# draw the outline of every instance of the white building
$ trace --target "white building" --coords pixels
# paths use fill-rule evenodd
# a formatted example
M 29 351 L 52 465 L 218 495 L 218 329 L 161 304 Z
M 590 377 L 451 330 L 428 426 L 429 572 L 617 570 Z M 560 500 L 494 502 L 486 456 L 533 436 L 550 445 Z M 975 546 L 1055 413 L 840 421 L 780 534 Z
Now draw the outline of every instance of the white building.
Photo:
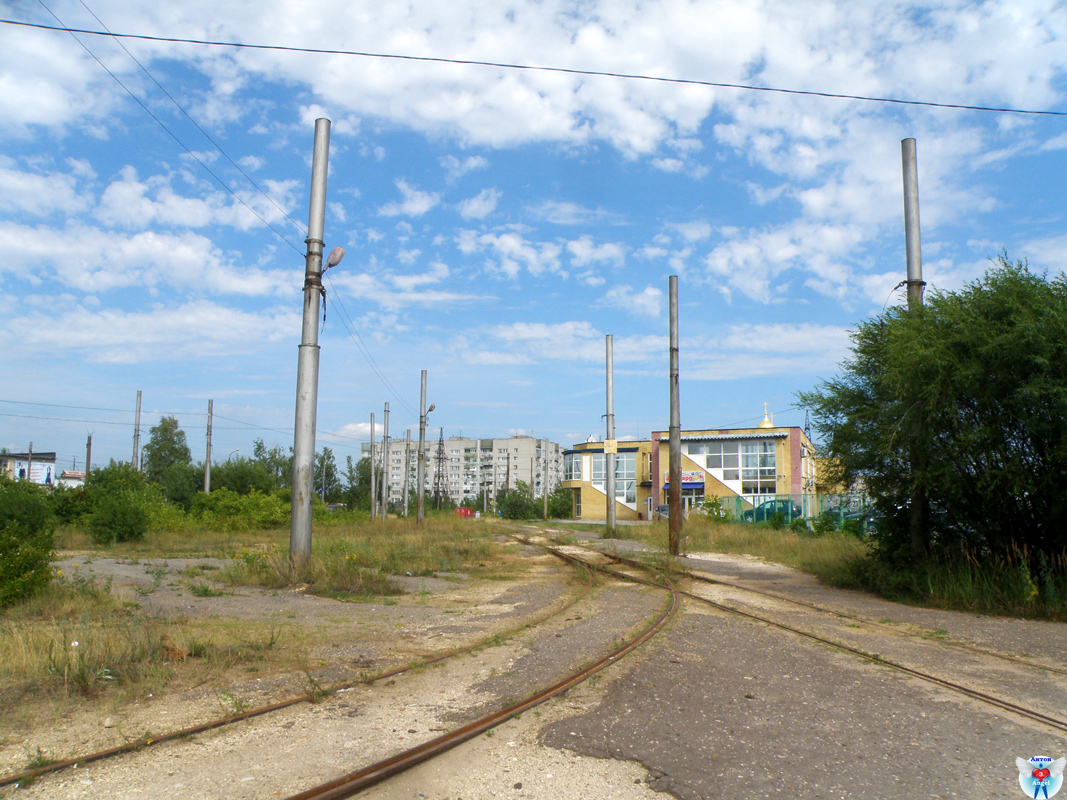
M 514 488 L 519 480 L 531 486 L 535 497 L 541 497 L 545 491 L 551 493 L 562 481 L 562 450 L 559 444 L 527 436 L 505 438 L 477 439 L 462 437 L 450 437 L 443 440 L 443 455 L 438 463 L 439 439 L 426 441 L 425 491 L 428 498 L 432 495 L 439 466 L 445 491 L 457 506 L 465 500 L 474 500 L 485 494 L 494 499 L 506 487 Z M 385 457 L 384 472 L 391 502 L 403 502 L 405 470 L 408 475 L 409 492 L 414 495 L 417 483 L 417 441 L 412 441 L 408 450 L 405 439 L 392 439 Z M 381 459 L 383 450 L 381 442 L 375 442 L 375 459 Z M 369 454 L 369 444 L 363 444 L 363 455 Z

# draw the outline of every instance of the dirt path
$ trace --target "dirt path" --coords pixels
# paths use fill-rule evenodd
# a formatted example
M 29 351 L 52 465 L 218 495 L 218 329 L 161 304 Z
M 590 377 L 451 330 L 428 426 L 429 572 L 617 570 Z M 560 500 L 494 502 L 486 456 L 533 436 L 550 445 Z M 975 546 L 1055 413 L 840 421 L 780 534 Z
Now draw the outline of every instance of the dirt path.
M 646 798 L 663 791 L 687 800 L 735 796 L 815 798 L 1015 797 L 1019 793 L 1014 757 L 1067 754 L 1064 735 L 823 646 L 689 602 L 676 625 L 595 680 L 363 795 L 378 800 L 421 797 L 428 800 Z M 263 720 L 45 779 L 13 796 L 40 798 L 261 798 L 285 796 L 431 737 L 478 712 L 501 704 L 604 649 L 621 630 L 638 624 L 663 603 L 657 592 L 609 582 L 567 613 L 504 644 L 397 679 L 384 688 L 359 687 Z M 901 606 L 853 592 L 826 589 L 798 572 L 743 557 L 694 554 L 690 566 L 728 580 L 806 599 L 880 621 L 886 630 L 878 634 L 806 611 L 795 618 L 798 626 L 824 627 L 840 637 L 852 636 L 901 659 L 913 659 L 1008 697 L 1025 696 L 1058 704 L 1065 680 L 1024 667 L 992 666 L 945 643 L 946 637 L 1062 665 L 1067 657 L 1067 625 L 982 617 Z M 330 607 L 357 631 L 385 615 L 411 632 L 418 646 L 428 646 L 438 632 L 456 641 L 535 613 L 566 594 L 565 571 L 531 552 L 536 569 L 526 580 L 482 585 L 453 578 L 395 606 Z M 709 589 L 722 601 L 755 603 L 777 614 L 793 614 L 776 601 L 755 601 L 723 589 Z M 298 604 L 319 598 L 262 597 L 266 609 L 282 602 L 311 619 L 321 612 Z M 460 596 L 481 612 L 463 618 L 442 612 Z M 374 658 L 388 658 L 389 642 L 381 637 L 369 648 Z M 158 716 L 171 708 L 160 704 L 151 709 Z

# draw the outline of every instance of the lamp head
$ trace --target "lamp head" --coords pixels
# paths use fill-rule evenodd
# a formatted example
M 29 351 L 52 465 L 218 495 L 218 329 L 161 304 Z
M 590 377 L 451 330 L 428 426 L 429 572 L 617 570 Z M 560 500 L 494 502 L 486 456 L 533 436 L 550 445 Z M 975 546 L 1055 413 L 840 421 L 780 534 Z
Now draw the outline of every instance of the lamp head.
M 342 259 L 345 253 L 344 247 L 338 246 L 332 249 L 323 268 L 324 271 L 338 264 Z

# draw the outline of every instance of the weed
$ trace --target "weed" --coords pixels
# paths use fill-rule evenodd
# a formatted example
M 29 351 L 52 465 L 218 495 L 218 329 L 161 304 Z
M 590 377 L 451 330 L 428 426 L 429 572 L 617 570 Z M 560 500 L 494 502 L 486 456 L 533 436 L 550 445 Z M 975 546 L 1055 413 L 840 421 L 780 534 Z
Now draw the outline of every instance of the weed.
M 224 706 L 229 712 L 231 717 L 246 712 L 250 707 L 248 701 L 227 690 L 223 690 L 219 692 L 219 696 L 222 701 Z
M 219 590 L 213 589 L 208 583 L 201 582 L 189 585 L 190 591 L 193 596 L 203 598 L 219 597 L 228 593 Z
M 491 728 L 485 732 L 487 733 L 485 734 L 487 738 L 493 738 L 495 735 L 495 728 Z

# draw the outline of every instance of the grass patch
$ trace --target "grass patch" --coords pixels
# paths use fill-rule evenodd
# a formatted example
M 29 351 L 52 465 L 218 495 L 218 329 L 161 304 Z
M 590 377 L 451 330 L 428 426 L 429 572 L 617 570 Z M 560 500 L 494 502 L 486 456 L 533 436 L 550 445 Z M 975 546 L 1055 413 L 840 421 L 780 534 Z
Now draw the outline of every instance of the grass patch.
M 278 589 L 302 583 L 310 593 L 339 598 L 365 598 L 402 593 L 389 580 L 389 575 L 431 576 L 436 572 L 465 572 L 476 574 L 481 570 L 495 574 L 499 572 L 498 564 L 488 565 L 495 549 L 491 527 L 464 520 L 430 519 L 422 527 L 401 519 L 318 531 L 313 538 L 312 555 L 295 573 L 290 567 L 287 543 L 245 547 L 233 555 L 231 566 L 220 573 L 219 578 L 235 585 L 252 585 Z
M 750 555 L 812 574 L 829 583 L 839 583 L 847 580 L 851 564 L 871 552 L 869 544 L 849 534 L 836 532 L 821 536 L 804 535 L 788 528 L 775 529 L 771 524 L 751 523 L 719 523 L 698 515 L 686 521 L 683 533 L 683 546 L 686 552 L 713 552 Z M 648 525 L 618 526 L 615 537 L 640 542 L 661 552 L 667 551 L 668 523 L 663 521 Z

